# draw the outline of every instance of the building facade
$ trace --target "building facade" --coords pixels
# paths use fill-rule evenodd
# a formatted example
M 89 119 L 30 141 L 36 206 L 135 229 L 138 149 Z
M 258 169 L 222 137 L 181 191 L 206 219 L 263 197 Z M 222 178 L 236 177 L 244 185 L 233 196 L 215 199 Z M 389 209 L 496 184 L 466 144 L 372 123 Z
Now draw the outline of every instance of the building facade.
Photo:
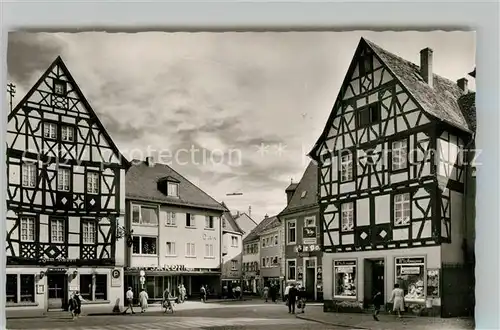
M 222 218 L 222 278 L 222 287 L 227 289 L 227 292 L 230 297 L 234 288 L 238 286 L 242 287 L 243 248 L 243 230 L 238 225 L 229 211 L 224 211 Z M 221 204 L 225 207 L 224 203 Z
M 456 83 L 433 73 L 432 50 L 426 48 L 421 51 L 419 66 L 405 60 L 364 39 L 361 39 L 325 128 L 310 154 L 319 164 L 318 189 L 320 204 L 325 310 L 332 310 L 334 305 L 338 307 L 361 308 L 369 306 L 374 292 L 381 291 L 387 303 L 396 282 L 404 289 L 407 308 L 415 312 L 446 316 L 470 314 L 474 300 L 470 294 L 473 290 L 473 226 L 473 181 L 463 153 L 473 145 L 475 126 L 475 93 L 468 91 L 466 78 L 459 79 Z
M 299 183 L 291 183 L 289 187 L 285 190 L 287 195 L 287 206 L 278 216 L 283 224 L 283 229 L 285 238 L 284 242 L 285 276 L 286 281 L 295 281 L 300 283 L 305 287 L 308 300 L 322 300 L 323 293 L 322 262 L 322 255 L 321 248 L 319 206 L 317 198 L 317 183 L 318 167 L 311 161 L 303 175 Z
M 250 214 L 237 212 L 238 213 L 232 216 L 235 220 L 235 221 L 238 226 L 243 232 L 243 239 L 253 230 L 256 228 L 257 224 L 251 217 Z
M 252 239 L 247 239 L 248 237 L 243 240 L 243 259 L 242 257 L 243 267 L 242 271 L 243 273 L 243 282 L 242 289 L 244 293 L 251 294 L 256 294 L 259 292 L 259 288 L 260 280 L 259 282 L 260 272 L 260 244 L 258 235 L 250 238 Z
M 112 309 L 123 306 L 122 294 L 123 288 L 124 240 L 117 237 L 117 230 L 122 226 L 125 207 L 125 171 L 130 165 L 119 152 L 62 60 L 58 57 L 8 116 L 7 149 L 7 166 L 8 188 L 6 224 L 7 257 L 6 296 L 7 310 L 24 309 L 60 310 L 66 308 L 71 292 L 80 291 L 87 304 L 95 304 Z
M 259 234 L 260 240 L 260 265 L 261 289 L 266 285 L 272 284 L 281 286 L 281 282 L 283 278 L 282 275 L 283 270 L 281 265 L 283 253 L 282 239 L 283 231 L 279 219 L 275 216 L 267 218 L 268 224 Z
M 169 166 L 162 164 L 155 164 L 152 158 L 148 158 L 144 161 L 133 160 L 133 165 L 127 173 L 126 180 L 127 184 L 126 201 L 127 212 L 126 219 L 127 229 L 131 231 L 129 246 L 126 250 L 125 287 L 132 287 L 136 298 L 141 288 L 145 288 L 151 301 L 161 301 L 166 289 L 175 297 L 178 293 L 177 287 L 181 284 L 185 286 L 188 296 L 198 295 L 202 285 L 207 286 L 209 296 L 217 296 L 221 294 L 222 241 L 221 220 L 224 207 Z

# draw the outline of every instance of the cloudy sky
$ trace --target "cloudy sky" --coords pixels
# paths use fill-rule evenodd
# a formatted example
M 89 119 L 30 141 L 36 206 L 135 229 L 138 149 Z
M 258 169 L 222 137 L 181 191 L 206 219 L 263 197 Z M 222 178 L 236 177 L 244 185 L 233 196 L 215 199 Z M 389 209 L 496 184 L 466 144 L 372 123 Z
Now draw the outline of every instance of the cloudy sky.
M 57 56 L 61 56 L 78 84 L 122 153 L 129 159 L 146 157 L 148 152 L 174 168 L 219 201 L 224 200 L 230 209 L 244 211 L 251 205 L 253 218 L 259 222 L 265 214 L 273 215 L 282 210 L 286 203 L 285 189 L 292 179 L 298 182 L 309 161 L 306 155 L 321 133 L 359 40 L 362 36 L 408 60 L 418 63 L 420 50 L 428 46 L 434 50 L 434 72 L 453 80 L 466 76 L 475 66 L 475 34 L 463 32 L 359 32 L 174 33 L 150 32 L 132 34 L 95 32 L 75 33 L 10 33 L 8 43 L 8 81 L 17 85 L 17 93 L 13 103 L 18 102 Z M 240 191 L 242 196 L 225 196 Z

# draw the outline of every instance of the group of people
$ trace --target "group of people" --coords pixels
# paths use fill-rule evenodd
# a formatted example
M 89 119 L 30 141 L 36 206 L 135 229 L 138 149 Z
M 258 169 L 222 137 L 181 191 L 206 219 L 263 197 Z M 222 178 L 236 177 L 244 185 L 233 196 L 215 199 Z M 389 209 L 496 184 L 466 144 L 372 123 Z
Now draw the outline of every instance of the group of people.
M 305 287 L 299 284 L 293 283 L 289 283 L 285 289 L 284 298 L 288 307 L 288 312 L 294 314 L 295 314 L 295 308 L 299 309 L 301 313 L 304 313 L 306 304 L 306 294 Z
M 269 297 L 271 298 L 272 302 L 277 303 L 277 295 L 279 290 L 279 286 L 273 283 L 269 284 L 265 284 L 264 288 L 263 289 L 263 297 L 266 303 L 267 302 L 268 302 Z
M 241 297 L 241 287 L 238 285 L 237 285 L 233 288 L 231 284 L 227 284 L 229 285 L 224 285 L 222 289 L 223 297 L 225 299 L 240 299 Z

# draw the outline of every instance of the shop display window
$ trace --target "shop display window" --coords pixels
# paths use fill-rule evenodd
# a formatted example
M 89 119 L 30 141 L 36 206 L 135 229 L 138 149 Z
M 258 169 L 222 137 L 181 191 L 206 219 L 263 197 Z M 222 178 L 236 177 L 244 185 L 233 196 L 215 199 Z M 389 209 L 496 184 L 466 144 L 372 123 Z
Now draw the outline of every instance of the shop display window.
M 440 279 L 439 277 L 440 273 L 439 269 L 428 269 L 427 272 L 427 296 L 430 297 L 438 297 L 440 296 L 439 291 L 440 291 L 439 284 Z
M 425 300 L 426 293 L 425 288 L 425 258 L 421 257 L 402 257 L 400 258 L 396 258 L 395 263 L 395 275 L 396 281 L 404 291 L 406 301 L 418 301 Z
M 356 260 L 339 260 L 334 262 L 334 297 L 339 298 L 357 298 L 356 271 Z

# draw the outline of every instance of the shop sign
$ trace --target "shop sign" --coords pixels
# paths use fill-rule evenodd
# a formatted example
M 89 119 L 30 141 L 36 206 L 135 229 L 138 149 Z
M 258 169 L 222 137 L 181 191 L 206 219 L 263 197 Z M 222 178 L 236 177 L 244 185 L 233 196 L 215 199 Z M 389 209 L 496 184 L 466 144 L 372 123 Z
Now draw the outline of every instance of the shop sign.
M 127 271 L 142 271 L 146 272 L 163 271 L 187 271 L 192 270 L 187 268 L 186 269 L 185 265 L 165 265 L 162 267 L 125 267 L 126 272 Z
M 322 280 L 322 273 L 318 272 L 317 275 L 317 280 Z
M 425 263 L 425 259 L 422 257 L 404 257 L 402 258 L 396 258 L 396 264 L 423 264 Z
M 306 245 L 316 245 L 317 243 L 317 234 L 316 227 L 303 227 L 303 236 L 302 243 Z M 313 250 L 314 252 L 314 247 Z
M 297 280 L 302 280 L 303 278 L 303 274 L 301 273 L 299 273 L 297 278 L 299 279 Z
M 416 275 L 420 274 L 420 267 L 401 267 L 401 275 Z
M 112 272 L 111 282 L 111 286 L 114 287 L 120 287 L 121 285 L 121 274 L 120 270 L 116 269 L 115 268 Z
M 354 260 L 338 260 L 334 262 L 335 266 L 354 266 L 356 265 L 356 261 Z
M 59 267 L 57 268 L 49 268 L 47 269 L 47 273 L 66 273 L 68 269 L 66 268 Z
M 305 245 L 300 245 L 296 246 L 294 250 L 295 250 L 296 253 L 309 252 L 316 252 L 321 250 L 319 245 L 315 244 L 303 244 Z

